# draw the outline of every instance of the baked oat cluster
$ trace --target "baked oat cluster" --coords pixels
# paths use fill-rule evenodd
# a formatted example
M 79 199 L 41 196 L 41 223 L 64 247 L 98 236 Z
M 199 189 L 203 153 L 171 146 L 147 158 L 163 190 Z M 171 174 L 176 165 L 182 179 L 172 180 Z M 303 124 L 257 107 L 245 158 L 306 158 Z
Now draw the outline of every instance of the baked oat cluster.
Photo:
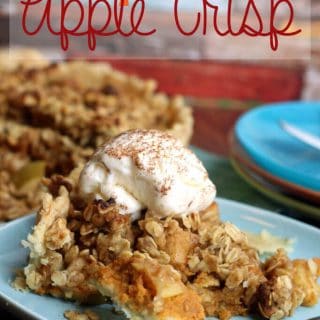
M 99 316 L 92 311 L 90 310 L 85 310 L 84 312 L 80 312 L 71 310 L 68 310 L 64 312 L 64 317 L 68 320 L 99 320 Z
M 193 122 L 190 108 L 185 105 L 181 97 L 169 97 L 156 91 L 156 83 L 152 80 L 144 80 L 116 71 L 106 64 L 78 61 L 49 64 L 42 60 L 39 64 L 30 64 L 32 67 L 12 61 L 6 69 L 6 63 L 0 64 L 0 221 L 10 220 L 25 214 L 38 207 L 41 194 L 40 180 L 43 175 L 49 177 L 53 174 L 68 175 L 76 164 L 84 163 L 96 147 L 109 138 L 123 131 L 134 128 L 154 128 L 169 132 L 187 145 L 192 133 Z M 0 63 L 2 58 L 5 54 L 0 54 Z
M 206 315 L 226 320 L 235 315 L 244 315 L 250 313 L 259 313 L 267 319 L 277 320 L 293 314 L 294 310 L 301 305 L 306 306 L 315 305 L 318 301 L 320 290 L 317 280 L 320 275 L 320 259 L 300 260 L 291 261 L 283 250 L 279 250 L 265 262 L 261 262 L 256 250 L 249 245 L 245 234 L 232 224 L 220 220 L 216 203 L 199 213 L 185 216 L 159 218 L 147 209 L 138 221 L 131 221 L 130 215 L 121 215 L 117 204 L 112 199 L 108 201 L 100 200 L 84 201 L 79 194 L 78 185 L 80 168 L 73 171 L 69 177 L 55 176 L 45 181 L 47 189 L 32 232 L 23 244 L 30 249 L 29 261 L 24 270 L 24 275 L 17 278 L 15 285 L 19 287 L 24 286 L 39 294 L 48 294 L 56 297 L 70 299 L 86 303 L 103 303 L 109 298 L 115 303 L 132 319 L 159 319 L 196 320 L 204 319 Z

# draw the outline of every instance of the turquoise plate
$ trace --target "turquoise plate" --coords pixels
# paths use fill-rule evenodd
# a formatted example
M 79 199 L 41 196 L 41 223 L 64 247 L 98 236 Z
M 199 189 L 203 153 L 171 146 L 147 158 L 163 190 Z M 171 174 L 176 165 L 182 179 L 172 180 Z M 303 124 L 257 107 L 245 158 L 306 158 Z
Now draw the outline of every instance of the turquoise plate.
M 236 126 L 236 135 L 242 145 L 253 160 L 266 170 L 275 175 L 290 182 L 315 190 L 320 191 L 320 151 L 308 146 L 292 137 L 282 130 L 279 124 L 281 120 L 283 120 L 320 137 L 320 103 L 294 102 L 268 105 L 252 110 L 241 117 Z
M 14 276 L 14 271 L 18 268 L 25 266 L 28 251 L 20 246 L 21 239 L 25 239 L 27 235 L 30 231 L 34 222 L 34 215 L 26 217 L 16 220 L 0 227 L 0 304 L 19 316 L 23 319 L 42 319 L 53 320 L 64 319 L 63 314 L 66 310 L 82 310 L 82 308 L 76 304 L 45 296 L 39 296 L 32 293 L 24 292 L 20 292 L 13 289 L 10 284 Z M 320 246 L 316 245 L 319 241 L 320 237 L 320 230 L 289 218 L 278 215 L 268 211 L 234 202 L 229 200 L 219 199 L 218 201 L 220 208 L 222 219 L 230 221 L 234 223 L 243 230 L 254 232 L 259 232 L 264 228 L 273 234 L 284 237 L 296 238 L 296 242 L 294 250 L 290 257 L 295 258 L 303 258 L 320 257 Z M 293 317 L 286 319 L 295 320 L 305 320 L 320 315 L 320 303 L 316 306 L 311 308 L 306 308 L 302 307 L 298 309 Z M 95 311 L 105 320 L 124 320 L 125 318 L 112 312 L 112 306 L 108 305 L 104 305 L 97 307 L 89 307 Z M 259 319 L 256 317 L 236 317 L 233 319 Z

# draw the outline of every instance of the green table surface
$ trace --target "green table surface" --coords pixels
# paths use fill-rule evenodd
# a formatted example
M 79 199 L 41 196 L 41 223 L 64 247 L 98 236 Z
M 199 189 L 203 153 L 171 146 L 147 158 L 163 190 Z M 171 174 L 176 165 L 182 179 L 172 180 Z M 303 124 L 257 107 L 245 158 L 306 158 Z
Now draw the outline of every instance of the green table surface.
M 233 168 L 229 159 L 215 155 L 193 146 L 192 149 L 198 156 L 201 159 L 209 173 L 210 177 L 216 186 L 217 190 L 217 196 L 223 198 L 229 199 L 241 202 L 282 214 L 296 219 L 320 228 L 320 220 L 317 220 L 311 217 L 307 214 L 278 203 L 266 197 L 252 187 L 237 174 Z

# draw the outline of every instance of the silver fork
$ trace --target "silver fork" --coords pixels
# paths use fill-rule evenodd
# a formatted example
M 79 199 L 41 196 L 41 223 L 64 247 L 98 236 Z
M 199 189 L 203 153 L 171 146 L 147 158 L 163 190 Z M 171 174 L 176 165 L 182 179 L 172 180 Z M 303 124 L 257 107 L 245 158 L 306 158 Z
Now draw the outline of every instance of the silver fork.
M 292 136 L 304 143 L 317 149 L 320 150 L 320 138 L 301 129 L 288 123 L 285 121 L 280 121 L 280 125 L 282 129 Z

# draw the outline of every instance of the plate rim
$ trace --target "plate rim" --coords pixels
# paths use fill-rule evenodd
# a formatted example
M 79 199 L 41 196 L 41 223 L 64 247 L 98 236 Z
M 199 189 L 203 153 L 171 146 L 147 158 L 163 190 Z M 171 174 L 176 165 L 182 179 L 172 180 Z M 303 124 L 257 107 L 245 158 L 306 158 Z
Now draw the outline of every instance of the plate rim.
M 305 187 L 294 183 L 277 176 L 266 170 L 257 164 L 243 148 L 237 138 L 234 131 L 232 131 L 229 137 L 230 153 L 230 157 L 234 159 L 239 163 L 245 167 L 249 171 L 259 176 L 273 185 L 282 189 L 286 191 L 291 195 L 299 197 L 300 200 L 308 200 L 308 198 L 313 205 L 320 203 L 320 192 Z
M 256 162 L 263 168 L 276 176 L 289 181 L 300 186 L 320 192 L 320 181 L 310 179 L 310 176 L 304 174 L 299 171 L 298 176 L 295 171 L 280 164 L 276 161 L 272 161 L 272 158 L 267 159 L 262 155 L 261 150 L 256 148 L 256 146 L 251 140 L 247 139 L 248 136 L 243 129 L 249 124 L 253 116 L 258 115 L 262 112 L 273 112 L 290 107 L 301 108 L 301 107 L 308 108 L 320 107 L 320 102 L 312 101 L 295 101 L 283 102 L 263 104 L 247 112 L 241 116 L 236 123 L 235 128 L 236 136 L 242 146 L 253 159 Z
M 259 181 L 251 174 L 247 168 L 234 158 L 231 159 L 231 164 L 235 171 L 241 178 L 253 188 L 257 191 L 262 194 L 266 197 L 289 208 L 296 210 L 305 214 L 314 219 L 320 220 L 320 209 L 315 205 L 303 202 L 299 199 L 292 198 L 284 194 L 278 193 L 270 188 Z M 291 218 L 286 216 L 284 217 Z M 300 222 L 302 221 L 296 220 Z
M 264 213 L 272 216 L 272 218 L 281 220 L 282 222 L 288 220 L 295 225 L 299 227 L 300 226 L 309 230 L 318 233 L 320 236 L 320 229 L 314 226 L 304 222 L 288 216 L 283 215 L 279 213 L 266 209 L 254 206 L 255 205 L 248 204 L 230 199 L 223 198 L 217 197 L 216 199 L 218 203 L 221 202 L 229 203 L 233 205 L 236 205 L 243 208 L 244 209 L 249 208 L 251 211 L 252 209 L 261 211 L 261 215 Z

